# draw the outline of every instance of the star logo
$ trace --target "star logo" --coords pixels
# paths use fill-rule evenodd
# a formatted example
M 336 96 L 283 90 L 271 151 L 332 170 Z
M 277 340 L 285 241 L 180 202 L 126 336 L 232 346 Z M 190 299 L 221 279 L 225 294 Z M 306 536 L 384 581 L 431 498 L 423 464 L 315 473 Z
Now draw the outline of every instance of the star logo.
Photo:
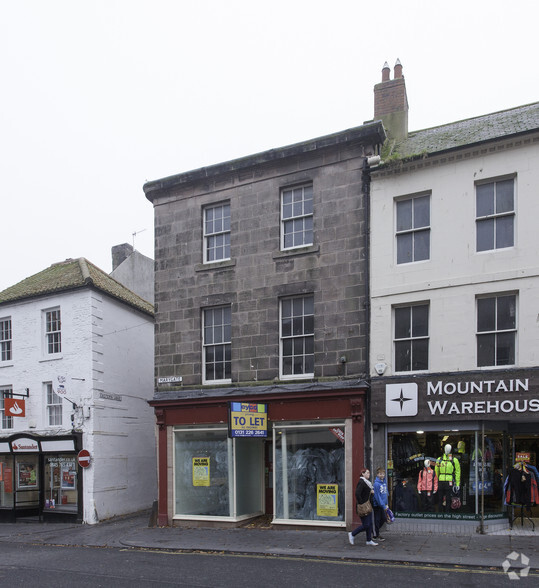
M 392 417 L 409 416 L 416 416 L 418 412 L 418 391 L 417 384 L 413 383 L 408 383 L 404 384 L 386 384 L 386 416 Z

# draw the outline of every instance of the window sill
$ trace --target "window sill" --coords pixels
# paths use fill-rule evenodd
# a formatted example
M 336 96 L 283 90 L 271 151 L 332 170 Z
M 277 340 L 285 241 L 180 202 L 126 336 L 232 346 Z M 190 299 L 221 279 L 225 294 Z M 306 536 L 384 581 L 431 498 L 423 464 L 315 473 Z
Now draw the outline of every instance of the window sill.
M 7 361 L 5 362 L 0 362 L 0 368 L 11 367 L 15 364 L 11 361 Z
M 236 260 L 222 260 L 224 261 L 213 262 L 201 264 L 195 264 L 195 272 L 199 272 L 208 270 L 212 270 L 225 268 L 232 267 L 236 266 Z
M 54 361 L 63 359 L 63 355 L 61 354 L 56 354 L 48 357 L 43 357 L 39 360 L 40 364 L 41 362 Z
M 511 246 L 503 247 L 494 247 L 489 249 L 477 250 L 476 249 L 476 254 L 480 255 L 485 254 L 493 253 L 497 252 L 501 252 L 515 249 L 515 245 L 509 245 Z
M 312 246 L 303 247 L 281 251 L 275 252 L 271 255 L 274 260 L 295 256 L 315 253 L 319 253 L 320 247 L 319 245 L 310 245 Z
M 314 374 L 306 374 L 304 375 L 297 374 L 290 376 L 286 375 L 286 376 L 281 375 L 279 378 L 279 382 L 283 382 L 290 383 L 295 381 L 299 381 L 314 380 L 315 378 Z

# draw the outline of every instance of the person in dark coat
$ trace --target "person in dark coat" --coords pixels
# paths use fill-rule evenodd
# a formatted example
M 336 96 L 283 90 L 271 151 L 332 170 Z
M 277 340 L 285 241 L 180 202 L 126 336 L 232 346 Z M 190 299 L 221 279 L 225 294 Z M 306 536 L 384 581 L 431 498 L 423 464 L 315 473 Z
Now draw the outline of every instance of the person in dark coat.
M 361 476 L 356 487 L 355 494 L 356 500 L 358 504 L 362 504 L 368 501 L 372 503 L 374 492 L 372 484 L 369 479 L 370 477 L 370 471 L 364 468 L 361 472 Z M 372 540 L 373 522 L 373 515 L 372 511 L 365 516 L 361 516 L 361 525 L 348 534 L 350 544 L 354 545 L 356 535 L 364 531 L 366 534 L 366 544 L 374 546 L 379 545 Z

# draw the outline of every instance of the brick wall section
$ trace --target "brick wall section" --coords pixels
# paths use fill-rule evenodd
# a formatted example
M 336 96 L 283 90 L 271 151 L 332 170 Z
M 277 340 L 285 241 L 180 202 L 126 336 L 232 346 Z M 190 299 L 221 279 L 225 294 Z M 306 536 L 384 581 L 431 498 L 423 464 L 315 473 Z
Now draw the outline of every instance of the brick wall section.
M 375 99 L 374 110 L 374 116 L 375 120 L 380 119 L 386 115 L 396 112 L 408 110 L 408 106 L 405 82 L 404 77 L 392 80 L 386 81 L 375 85 L 374 90 Z
M 275 380 L 279 375 L 279 298 L 288 295 L 313 293 L 315 301 L 315 378 L 364 375 L 366 370 L 365 257 L 364 201 L 361 186 L 364 149 L 357 145 L 346 144 L 302 154 L 236 171 L 230 170 L 206 180 L 195 179 L 180 186 L 168 186 L 152 197 L 155 208 L 156 377 L 182 376 L 184 387 L 202 384 L 201 309 L 222 304 L 232 304 L 232 383 Z M 290 253 L 280 251 L 280 188 L 312 182 L 314 197 L 314 247 Z M 203 254 L 202 210 L 205 205 L 229 200 L 231 209 L 231 261 L 211 266 L 202 264 Z M 344 355 L 348 362 L 343 365 L 338 359 Z

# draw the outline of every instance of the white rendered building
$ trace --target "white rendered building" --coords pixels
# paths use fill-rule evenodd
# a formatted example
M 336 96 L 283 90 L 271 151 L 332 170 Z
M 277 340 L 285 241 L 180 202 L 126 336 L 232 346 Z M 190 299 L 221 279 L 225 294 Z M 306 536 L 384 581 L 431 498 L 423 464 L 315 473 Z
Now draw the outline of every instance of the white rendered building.
M 14 520 L 29 516 L 38 516 L 43 520 L 69 520 L 92 523 L 115 516 L 150 508 L 156 495 L 155 435 L 153 411 L 147 403 L 153 393 L 153 306 L 86 260 L 82 258 L 55 264 L 0 293 L 0 520 Z M 77 458 L 82 449 L 90 453 L 89 461 Z
M 507 516 L 503 498 L 503 484 L 514 461 L 522 458 L 537 466 L 539 431 L 539 329 L 537 304 L 539 287 L 539 236 L 537 226 L 537 187 L 539 183 L 539 103 L 528 105 L 412 133 L 407 132 L 407 100 L 401 68 L 395 67 L 395 80 L 389 80 L 389 69 L 386 65 L 382 83 L 375 86 L 375 117 L 386 121 L 389 136 L 379 165 L 371 168 L 371 225 L 370 272 L 371 316 L 370 359 L 374 465 L 386 464 L 393 509 L 405 516 L 481 520 Z M 426 458 L 433 462 L 443 454 L 444 445 L 452 445 L 452 454 L 460 463 L 460 474 L 450 484 L 459 488 L 460 507 L 451 510 L 449 500 L 420 491 L 417 480 Z M 401 117 L 388 118 L 395 109 Z

